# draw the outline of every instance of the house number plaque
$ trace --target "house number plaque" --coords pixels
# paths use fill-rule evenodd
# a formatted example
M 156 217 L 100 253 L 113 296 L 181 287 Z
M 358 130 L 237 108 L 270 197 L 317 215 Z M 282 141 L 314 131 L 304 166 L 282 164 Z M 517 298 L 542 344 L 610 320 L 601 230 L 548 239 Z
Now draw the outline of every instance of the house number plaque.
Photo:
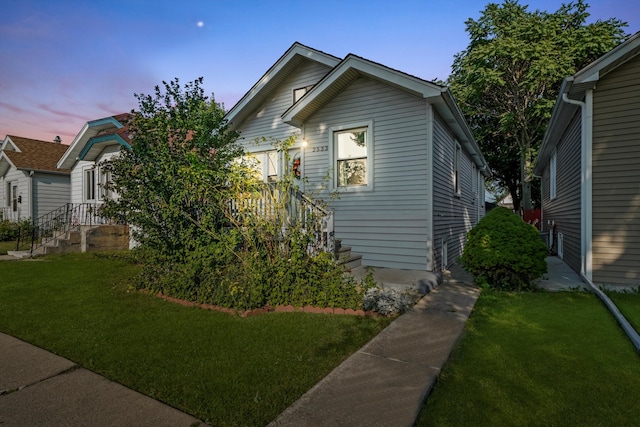
M 328 151 L 328 145 L 323 145 L 321 146 L 316 146 L 312 147 L 312 152 L 323 152 Z

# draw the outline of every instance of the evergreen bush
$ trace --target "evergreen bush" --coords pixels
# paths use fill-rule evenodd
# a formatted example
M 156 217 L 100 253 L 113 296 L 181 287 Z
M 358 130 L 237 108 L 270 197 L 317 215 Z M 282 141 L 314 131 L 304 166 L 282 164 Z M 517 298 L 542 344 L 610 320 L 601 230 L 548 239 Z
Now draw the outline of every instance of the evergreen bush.
M 468 234 L 468 239 L 461 258 L 461 262 L 468 272 L 474 275 L 477 284 L 486 285 L 493 288 L 505 290 L 520 290 L 527 289 L 532 287 L 531 281 L 547 272 L 546 257 L 548 253 L 546 246 L 540 237 L 539 232 L 534 226 L 526 223 L 519 217 L 506 208 L 498 207 L 490 211 Z

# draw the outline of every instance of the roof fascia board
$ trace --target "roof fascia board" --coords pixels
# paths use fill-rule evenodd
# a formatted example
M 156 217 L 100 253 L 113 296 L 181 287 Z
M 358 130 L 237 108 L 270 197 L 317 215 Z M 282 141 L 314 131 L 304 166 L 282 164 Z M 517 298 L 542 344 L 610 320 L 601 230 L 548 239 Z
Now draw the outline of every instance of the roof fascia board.
M 71 169 L 75 163 L 80 154 L 84 149 L 86 144 L 91 137 L 87 136 L 87 131 L 91 128 L 109 125 L 114 125 L 118 130 L 125 126 L 113 117 L 104 118 L 86 122 L 81 130 L 74 139 L 57 164 L 56 167 L 60 169 Z
M 634 50 L 640 49 L 640 32 L 637 32 L 626 41 L 620 44 L 616 47 L 593 62 L 577 72 L 573 77 L 576 84 L 597 81 L 600 77 L 600 71 L 620 60 L 633 53 Z
M 7 150 L 10 151 L 21 152 L 21 151 L 17 145 L 12 141 L 9 135 L 7 135 L 3 142 L 2 147 L 1 145 L 0 150 L 2 150 L 4 151 L 9 144 L 13 149 L 11 150 Z
M 445 87 L 442 91 L 441 96 L 446 106 L 444 113 L 448 113 L 453 120 L 455 124 L 452 129 L 463 145 L 471 156 L 474 162 L 481 172 L 486 177 L 490 177 L 491 173 L 488 165 L 473 135 L 463 114 L 455 100 L 449 88 Z
M 360 74 L 386 83 L 426 99 L 441 96 L 442 88 L 435 84 L 419 79 L 370 61 L 360 57 L 350 54 L 308 92 L 295 104 L 288 109 L 282 116 L 283 121 L 294 126 L 301 126 L 301 121 L 297 116 L 304 110 L 319 96 L 328 89 L 349 71 L 354 70 Z
M 226 115 L 227 120 L 231 122 L 242 111 L 246 108 L 251 105 L 252 101 L 258 94 L 264 90 L 267 85 L 276 75 L 280 73 L 293 58 L 298 55 L 326 65 L 333 68 L 340 62 L 339 58 L 330 55 L 313 49 L 296 42 L 276 61 L 258 81 Z
M 128 149 L 131 149 L 131 145 L 126 142 L 120 135 L 116 134 L 111 134 L 107 135 L 104 135 L 91 138 L 88 141 L 84 146 L 78 157 L 78 160 L 84 160 L 91 148 L 95 145 L 110 141 L 114 141 Z
M 568 77 L 563 80 L 546 130 L 543 139 L 539 153 L 534 166 L 534 175 L 541 176 L 548 160 L 554 150 L 568 123 L 567 117 L 572 116 L 577 106 L 563 102 L 562 99 L 564 93 L 569 94 L 573 87 L 574 81 L 574 77 Z
M 16 169 L 17 169 L 6 154 L 4 152 L 0 152 L 0 170 L 1 172 L 4 168 L 1 167 L 2 164 L 5 163 L 7 164 L 6 171 L 0 173 L 0 176 L 4 176 L 12 167 Z

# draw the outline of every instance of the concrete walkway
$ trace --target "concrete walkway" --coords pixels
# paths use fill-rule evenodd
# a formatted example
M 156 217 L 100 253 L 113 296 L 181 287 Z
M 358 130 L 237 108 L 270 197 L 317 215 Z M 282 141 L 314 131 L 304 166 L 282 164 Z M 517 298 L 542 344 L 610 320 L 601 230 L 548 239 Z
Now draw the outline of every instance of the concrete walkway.
M 444 283 L 422 298 L 412 311 L 401 316 L 361 349 L 350 357 L 282 413 L 270 426 L 409 426 L 413 425 L 424 401 L 464 329 L 465 324 L 479 295 L 479 290 L 470 284 L 471 278 L 462 269 L 457 268 L 445 275 Z M 415 279 L 415 273 L 396 270 L 395 284 Z M 417 283 L 422 283 L 418 277 Z
M 198 425 L 200 421 L 191 416 L 85 369 L 79 367 L 70 361 L 10 336 L 0 333 L 0 425 L 7 426 L 57 425 L 72 426 L 187 426 Z

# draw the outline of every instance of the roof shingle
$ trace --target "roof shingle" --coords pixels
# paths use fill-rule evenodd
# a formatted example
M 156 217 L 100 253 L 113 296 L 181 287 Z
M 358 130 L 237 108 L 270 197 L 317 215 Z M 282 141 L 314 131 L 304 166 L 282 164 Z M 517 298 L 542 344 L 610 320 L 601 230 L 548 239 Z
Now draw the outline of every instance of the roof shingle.
M 70 169 L 60 169 L 56 168 L 56 163 L 62 156 L 68 147 L 67 145 L 10 135 L 7 135 L 18 148 L 20 152 L 15 151 L 3 150 L 3 152 L 18 169 L 26 170 L 47 171 L 70 174 Z

